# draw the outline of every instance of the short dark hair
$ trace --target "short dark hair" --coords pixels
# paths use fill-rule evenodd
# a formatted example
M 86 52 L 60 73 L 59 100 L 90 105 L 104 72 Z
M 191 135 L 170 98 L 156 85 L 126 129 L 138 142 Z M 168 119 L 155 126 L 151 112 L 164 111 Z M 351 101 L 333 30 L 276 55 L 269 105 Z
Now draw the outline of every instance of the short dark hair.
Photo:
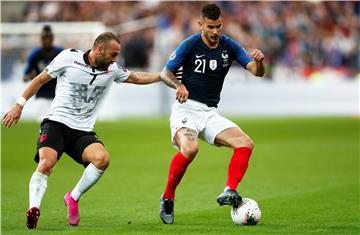
M 47 25 L 44 25 L 41 32 L 41 36 L 53 36 L 53 32 L 52 31 L 51 26 L 46 24 Z
M 213 20 L 217 20 L 221 15 L 221 11 L 219 7 L 215 4 L 208 4 L 204 6 L 203 6 L 201 11 L 201 15 L 203 18 L 207 18 Z
M 111 32 L 105 32 L 101 34 L 95 39 L 95 40 L 93 44 L 93 49 L 97 48 L 100 44 L 107 43 L 111 41 L 112 40 L 114 40 L 120 44 L 120 40 L 116 35 Z

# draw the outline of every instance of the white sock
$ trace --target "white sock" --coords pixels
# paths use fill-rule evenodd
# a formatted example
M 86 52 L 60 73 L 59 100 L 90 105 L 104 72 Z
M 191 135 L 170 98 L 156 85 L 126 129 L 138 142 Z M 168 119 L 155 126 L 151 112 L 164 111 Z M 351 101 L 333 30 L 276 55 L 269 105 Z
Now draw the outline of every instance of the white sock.
M 230 189 L 229 185 L 228 187 L 227 185 L 224 190 L 224 192 Z
M 89 189 L 99 180 L 102 175 L 104 171 L 101 170 L 97 168 L 91 163 L 86 167 L 86 168 L 81 178 L 71 193 L 71 197 L 75 200 L 78 201 L 82 194 L 83 194 Z
M 29 183 L 29 208 L 35 207 L 39 208 L 41 203 L 41 201 L 46 191 L 47 187 L 48 176 L 39 172 L 35 171 L 32 176 Z

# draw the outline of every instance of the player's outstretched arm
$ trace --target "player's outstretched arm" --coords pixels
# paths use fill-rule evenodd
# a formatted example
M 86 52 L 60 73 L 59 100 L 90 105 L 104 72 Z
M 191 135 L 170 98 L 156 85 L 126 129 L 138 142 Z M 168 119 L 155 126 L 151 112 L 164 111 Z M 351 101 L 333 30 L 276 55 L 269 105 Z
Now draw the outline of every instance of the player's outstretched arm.
M 160 75 L 163 82 L 168 86 L 172 88 L 176 89 L 176 99 L 181 103 L 182 103 L 186 102 L 189 94 L 188 91 L 184 85 L 176 78 L 175 74 L 170 71 L 166 68 L 164 68 L 161 73 Z
M 44 70 L 44 71 L 34 78 L 29 85 L 28 85 L 23 93 L 22 97 L 20 97 L 14 106 L 5 114 L 3 118 L 2 125 L 7 128 L 11 127 L 12 124 L 16 124 L 18 121 L 20 119 L 23 107 L 28 99 L 32 97 L 41 87 L 43 85 L 53 78 L 48 75 L 46 70 Z
M 143 72 L 131 72 L 128 78 L 125 82 L 128 83 L 138 84 L 141 85 L 153 83 L 158 82 L 161 80 L 159 72 L 155 73 Z
M 246 67 L 246 69 L 252 73 L 254 75 L 259 77 L 263 77 L 265 73 L 265 67 L 263 63 L 264 55 L 261 51 L 256 49 L 250 54 L 253 59 L 253 61 L 249 62 Z

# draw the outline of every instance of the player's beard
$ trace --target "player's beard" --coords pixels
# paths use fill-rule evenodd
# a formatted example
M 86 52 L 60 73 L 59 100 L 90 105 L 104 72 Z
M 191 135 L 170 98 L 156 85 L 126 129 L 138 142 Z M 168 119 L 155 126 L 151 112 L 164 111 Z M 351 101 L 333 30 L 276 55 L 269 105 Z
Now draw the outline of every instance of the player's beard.
M 215 37 L 211 37 L 211 41 L 213 44 L 217 44 L 219 41 L 219 37 L 217 36 Z
M 211 45 L 213 45 L 217 44 L 219 40 L 219 36 L 215 37 L 216 36 L 211 36 L 210 34 L 206 34 L 205 32 L 205 36 L 208 41 Z
M 110 64 L 111 63 L 107 63 L 104 56 L 102 56 L 97 58 L 96 57 L 95 61 L 97 68 L 105 70 Z
M 212 35 L 214 36 L 209 35 L 209 36 L 214 44 L 217 43 L 218 43 L 220 36 L 221 35 Z

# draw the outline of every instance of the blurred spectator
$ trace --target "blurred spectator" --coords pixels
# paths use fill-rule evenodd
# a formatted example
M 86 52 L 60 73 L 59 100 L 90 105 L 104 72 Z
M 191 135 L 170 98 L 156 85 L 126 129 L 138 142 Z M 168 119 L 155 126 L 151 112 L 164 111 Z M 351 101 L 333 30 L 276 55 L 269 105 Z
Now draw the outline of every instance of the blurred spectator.
M 135 34 L 131 36 L 128 40 L 124 42 L 124 49 L 122 50 L 122 54 L 124 58 L 125 66 L 126 67 L 136 67 L 141 68 L 148 67 L 148 63 L 150 43 L 143 35 L 139 33 L 135 33 Z
M 266 56 L 268 67 L 267 75 L 271 77 L 274 66 L 287 66 L 290 70 L 303 71 L 316 70 L 328 67 L 346 71 L 353 78 L 359 71 L 359 31 L 360 3 L 356 1 L 335 1 L 329 2 L 317 1 L 295 2 L 290 1 L 282 2 L 263 1 L 259 2 L 247 2 L 223 1 L 218 3 L 221 7 L 226 20 L 224 32 L 238 41 L 249 50 L 253 49 L 255 44 L 260 47 Z M 187 36 L 197 31 L 198 10 L 205 2 L 168 1 L 164 2 L 137 2 L 133 1 L 109 2 L 98 1 L 94 2 L 73 2 L 69 1 L 61 2 L 32 2 L 27 3 L 23 11 L 23 21 L 100 21 L 110 26 L 149 16 L 158 16 L 158 32 L 155 39 L 136 34 L 132 36 L 133 40 L 128 40 L 128 47 L 141 50 L 148 46 L 159 47 L 162 52 L 161 57 L 167 57 L 176 44 Z M 136 66 L 144 66 L 148 64 L 142 54 L 142 58 Z M 127 55 L 129 59 L 135 62 L 131 55 Z
M 53 45 L 54 35 L 50 26 L 45 24 L 40 35 L 41 39 L 41 47 L 35 48 L 32 50 L 27 59 L 26 68 L 25 68 L 23 80 L 26 81 L 30 81 L 43 71 L 48 64 L 64 49 L 62 47 L 58 47 Z M 37 92 L 35 96 L 38 107 L 38 117 L 40 121 L 43 115 L 47 111 L 50 106 L 52 100 L 55 96 L 56 80 L 55 78 L 42 86 Z

